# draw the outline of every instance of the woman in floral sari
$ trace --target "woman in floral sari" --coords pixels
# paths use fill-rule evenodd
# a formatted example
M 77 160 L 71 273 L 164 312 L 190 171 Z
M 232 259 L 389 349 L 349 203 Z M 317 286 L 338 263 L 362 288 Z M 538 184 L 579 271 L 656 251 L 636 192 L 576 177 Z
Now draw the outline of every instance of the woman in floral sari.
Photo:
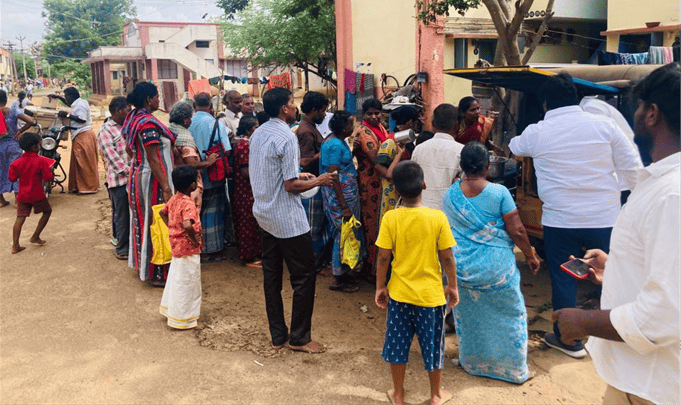
M 525 255 L 533 273 L 537 272 L 540 265 L 539 260 L 531 246 L 510 193 L 504 186 L 490 183 L 486 180 L 489 163 L 489 153 L 484 145 L 472 141 L 464 147 L 461 153 L 461 166 L 465 173 L 463 180 L 456 181 L 445 194 L 443 208 L 457 242 L 453 250 L 456 260 L 460 302 L 455 309 L 456 332 L 459 343 L 459 361 L 464 370 L 470 374 L 499 379 L 519 384 L 531 377 L 527 365 L 527 316 L 523 297 L 520 290 L 520 276 L 513 251 L 514 244 L 518 246 Z
M 459 122 L 458 131 L 455 140 L 464 145 L 473 141 L 479 142 L 485 145 L 488 149 L 494 151 L 496 155 L 504 156 L 503 150 L 493 143 L 489 137 L 493 126 L 493 120 L 488 119 L 480 114 L 481 109 L 478 100 L 473 97 L 468 96 L 461 99 L 459 103 Z
M 235 138 L 234 163 L 234 192 L 235 228 L 237 239 L 238 255 L 246 267 L 262 268 L 262 262 L 256 258 L 261 255 L 262 248 L 260 228 L 252 212 L 254 200 L 249 177 L 249 160 L 250 144 L 249 139 L 255 130 L 259 126 L 256 118 L 252 116 L 245 116 L 240 119 Z
M 381 123 L 381 115 L 382 105 L 379 100 L 371 98 L 365 101 L 362 105 L 364 121 L 357 128 L 354 133 L 353 152 L 358 162 L 358 174 L 359 190 L 361 201 L 361 217 L 362 227 L 367 248 L 367 261 L 365 265 L 365 272 L 371 277 L 375 276 L 376 269 L 375 267 L 377 251 L 375 246 L 375 242 L 378 235 L 379 212 L 382 189 L 380 172 L 377 168 L 376 158 L 381 144 L 389 138 L 389 134 Z
M 133 91 L 127 97 L 128 102 L 136 108 L 127 115 L 122 131 L 127 143 L 126 148 L 132 152 L 133 160 L 128 185 L 129 200 L 131 213 L 129 266 L 139 272 L 139 276 L 142 281 L 151 281 L 152 285 L 159 287 L 164 286 L 167 275 L 168 265 L 154 265 L 151 261 L 153 254 L 150 227 L 153 221 L 152 206 L 166 202 L 170 199 L 173 193 L 172 182 L 168 180 L 172 169 L 172 149 L 176 139 L 174 134 L 151 113 L 159 108 L 160 100 L 156 86 L 148 82 L 141 82 L 136 85 Z
M 332 236 L 334 241 L 332 259 L 332 268 L 334 280 L 329 289 L 349 293 L 356 292 L 359 288 L 350 274 L 351 269 L 346 265 L 341 264 L 340 245 L 342 221 L 351 217 L 360 218 L 360 204 L 357 180 L 357 172 L 354 166 L 352 153 L 345 139 L 352 134 L 354 126 L 354 118 L 348 111 L 337 111 L 330 120 L 329 125 L 332 132 L 322 144 L 320 154 L 320 173 L 333 172 L 338 172 L 339 180 L 331 187 L 321 187 L 324 210 L 332 226 Z M 360 251 L 363 252 L 363 239 L 360 234 Z
M 202 168 L 208 167 L 215 163 L 217 158 L 215 155 L 207 156 L 205 161 L 201 161 L 201 154 L 192 135 L 188 129 L 191 124 L 194 111 L 192 106 L 185 102 L 177 102 L 171 109 L 169 115 L 169 128 L 176 137 L 175 148 L 177 161 L 175 166 L 182 165 L 189 165 L 194 166 L 197 170 L 197 189 L 190 194 L 200 213 L 201 208 L 203 189 L 203 183 L 201 177 Z
M 411 142 L 405 145 L 399 145 L 392 137 L 382 143 L 376 158 L 377 168 L 381 175 L 382 189 L 379 216 L 379 225 L 384 214 L 388 211 L 396 208 L 399 198 L 392 181 L 392 172 L 394 168 L 400 161 L 409 159 L 414 149 L 414 145 Z M 419 118 L 417 110 L 411 106 L 403 106 L 394 110 L 391 114 L 391 118 L 395 121 L 397 132 L 407 130 L 415 130 Z

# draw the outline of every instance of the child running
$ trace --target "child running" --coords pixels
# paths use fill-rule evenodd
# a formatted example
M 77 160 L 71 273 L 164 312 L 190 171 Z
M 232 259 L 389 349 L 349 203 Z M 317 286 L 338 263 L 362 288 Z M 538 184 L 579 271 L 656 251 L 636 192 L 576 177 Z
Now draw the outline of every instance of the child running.
M 199 217 L 199 212 L 191 196 L 192 192 L 197 189 L 197 171 L 193 166 L 182 165 L 175 168 L 172 173 L 172 179 L 176 192 L 170 199 L 160 212 L 161 217 L 168 227 L 172 254 L 172 259 L 160 306 L 160 313 L 166 317 L 168 326 L 177 329 L 191 329 L 202 330 L 204 326 L 197 323 L 200 315 L 202 292 L 200 268 L 201 238 L 201 225 Z
M 444 347 L 445 340 L 444 319 L 448 296 L 450 309 L 456 306 L 459 300 L 457 288 L 455 261 L 451 248 L 456 245 L 446 215 L 439 211 L 421 205 L 421 193 L 426 187 L 422 168 L 416 162 L 406 161 L 400 163 L 394 168 L 393 181 L 398 194 L 402 197 L 403 206 L 387 212 L 382 219 L 376 245 L 379 249 L 377 268 L 375 301 L 378 307 L 388 310 L 385 340 L 382 355 L 385 361 L 390 363 L 394 389 L 386 392 L 391 404 L 404 404 L 404 380 L 411 343 L 415 332 L 421 348 L 424 364 L 430 380 L 430 405 L 443 404 L 453 397 L 450 393 L 440 388 L 441 374 L 444 367 Z M 392 253 L 394 257 L 390 280 L 386 288 L 386 276 Z M 441 265 L 450 281 L 443 290 Z
M 17 218 L 13 228 L 13 241 L 12 254 L 20 253 L 26 247 L 21 247 L 19 241 L 22 227 L 27 217 L 29 217 L 33 208 L 34 214 L 42 214 L 35 231 L 29 242 L 43 246 L 46 242 L 39 237 L 50 217 L 52 210 L 43 188 L 43 181 L 49 181 L 53 179 L 52 167 L 56 161 L 38 155 L 42 138 L 37 133 L 23 133 L 19 139 L 19 146 L 24 152 L 21 156 L 12 162 L 9 168 L 8 177 L 11 182 L 19 181 L 19 190 L 16 196 Z

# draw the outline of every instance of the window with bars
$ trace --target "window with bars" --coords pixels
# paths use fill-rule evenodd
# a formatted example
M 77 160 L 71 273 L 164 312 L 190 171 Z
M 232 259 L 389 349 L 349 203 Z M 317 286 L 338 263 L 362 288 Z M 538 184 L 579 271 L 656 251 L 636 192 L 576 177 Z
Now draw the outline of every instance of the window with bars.
M 237 77 L 249 77 L 250 73 L 247 68 L 247 63 L 243 60 L 232 59 L 234 60 L 225 60 L 225 74 Z
M 173 61 L 169 60 L 164 60 L 160 59 L 162 60 L 158 60 L 158 71 L 159 79 L 178 79 L 177 65 Z

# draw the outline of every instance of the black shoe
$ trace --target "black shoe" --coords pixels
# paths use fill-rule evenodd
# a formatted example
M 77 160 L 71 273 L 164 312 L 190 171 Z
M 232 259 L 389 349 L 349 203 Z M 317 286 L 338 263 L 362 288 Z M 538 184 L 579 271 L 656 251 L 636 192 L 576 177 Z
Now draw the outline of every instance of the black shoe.
M 120 254 L 114 251 L 114 255 L 117 259 L 122 260 L 128 260 L 128 254 Z
M 557 337 L 554 333 L 548 333 L 544 335 L 544 340 L 547 345 L 562 352 L 571 357 L 579 359 L 585 357 L 587 353 L 583 346 L 584 345 L 580 342 L 573 346 L 569 346 L 562 343 Z

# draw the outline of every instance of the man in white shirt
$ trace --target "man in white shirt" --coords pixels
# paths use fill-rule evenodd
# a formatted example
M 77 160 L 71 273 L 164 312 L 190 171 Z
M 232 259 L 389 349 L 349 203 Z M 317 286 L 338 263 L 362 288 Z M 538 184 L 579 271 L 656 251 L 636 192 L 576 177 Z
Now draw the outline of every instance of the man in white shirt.
M 230 141 L 235 136 L 241 116 L 242 104 L 243 100 L 241 94 L 235 90 L 230 90 L 225 95 L 223 99 L 226 109 L 224 112 L 224 117 L 220 118 L 221 121 L 230 132 L 229 137 Z
M 585 112 L 580 107 L 576 88 L 569 74 L 561 74 L 549 78 L 539 91 L 548 109 L 543 120 L 526 128 L 521 135 L 511 140 L 509 147 L 515 155 L 532 157 L 537 178 L 538 194 L 543 203 L 542 221 L 547 265 L 551 277 L 553 310 L 576 307 L 577 280 L 561 270 L 560 265 L 568 260 L 571 255 L 581 256 L 584 248 L 608 250 L 611 232 L 620 210 L 620 189 L 617 178 L 624 179 L 629 189 L 634 189 L 636 170 L 643 166 L 638 153 L 632 148 L 626 136 L 611 118 Z M 582 342 L 578 341 L 572 346 L 566 346 L 561 342 L 559 329 L 554 324 L 554 333 L 545 334 L 546 344 L 572 357 L 579 358 L 586 356 Z
M 580 102 L 580 107 L 585 111 L 589 113 L 606 116 L 612 118 L 625 135 L 630 142 L 631 148 L 635 151 L 637 150 L 634 141 L 634 132 L 624 116 L 613 106 L 604 101 L 594 97 L 584 97 Z M 624 179 L 618 179 L 621 192 L 621 204 L 626 203 L 627 198 L 631 191 L 627 186 Z M 646 155 L 642 152 L 641 155 L 644 165 L 646 160 Z M 651 163 L 649 159 L 647 163 Z
M 422 194 L 423 205 L 441 211 L 443 195 L 452 184 L 459 170 L 460 156 L 463 145 L 454 140 L 456 134 L 458 109 L 450 104 L 441 104 L 433 111 L 433 126 L 436 132 L 432 139 L 415 147 L 412 159 L 420 165 L 424 172 L 424 179 L 427 187 Z
M 638 85 L 639 107 L 635 114 L 635 140 L 638 145 L 651 146 L 653 164 L 638 171 L 638 183 L 618 218 L 613 230 L 610 254 L 596 250 L 588 251 L 585 258 L 592 268 L 592 277 L 604 283 L 600 310 L 563 309 L 553 312 L 563 340 L 568 346 L 575 340 L 591 336 L 587 345 L 598 373 L 608 385 L 603 404 L 646 404 L 679 403 L 681 399 L 679 379 L 680 375 L 679 359 L 679 301 L 680 247 L 679 221 L 681 165 L 680 140 L 680 94 L 681 68 L 675 64 L 658 68 Z
M 441 104 L 433 111 L 433 126 L 436 132 L 433 138 L 415 148 L 411 159 L 418 163 L 423 169 L 426 188 L 422 193 L 422 202 L 424 206 L 438 210 L 442 209 L 444 193 L 449 189 L 460 170 L 460 155 L 464 145 L 454 140 L 457 130 L 458 109 L 450 104 Z M 454 322 L 452 312 L 448 309 L 446 319 L 446 330 L 449 334 L 454 331 Z M 443 269 L 443 285 L 447 284 L 447 277 Z

